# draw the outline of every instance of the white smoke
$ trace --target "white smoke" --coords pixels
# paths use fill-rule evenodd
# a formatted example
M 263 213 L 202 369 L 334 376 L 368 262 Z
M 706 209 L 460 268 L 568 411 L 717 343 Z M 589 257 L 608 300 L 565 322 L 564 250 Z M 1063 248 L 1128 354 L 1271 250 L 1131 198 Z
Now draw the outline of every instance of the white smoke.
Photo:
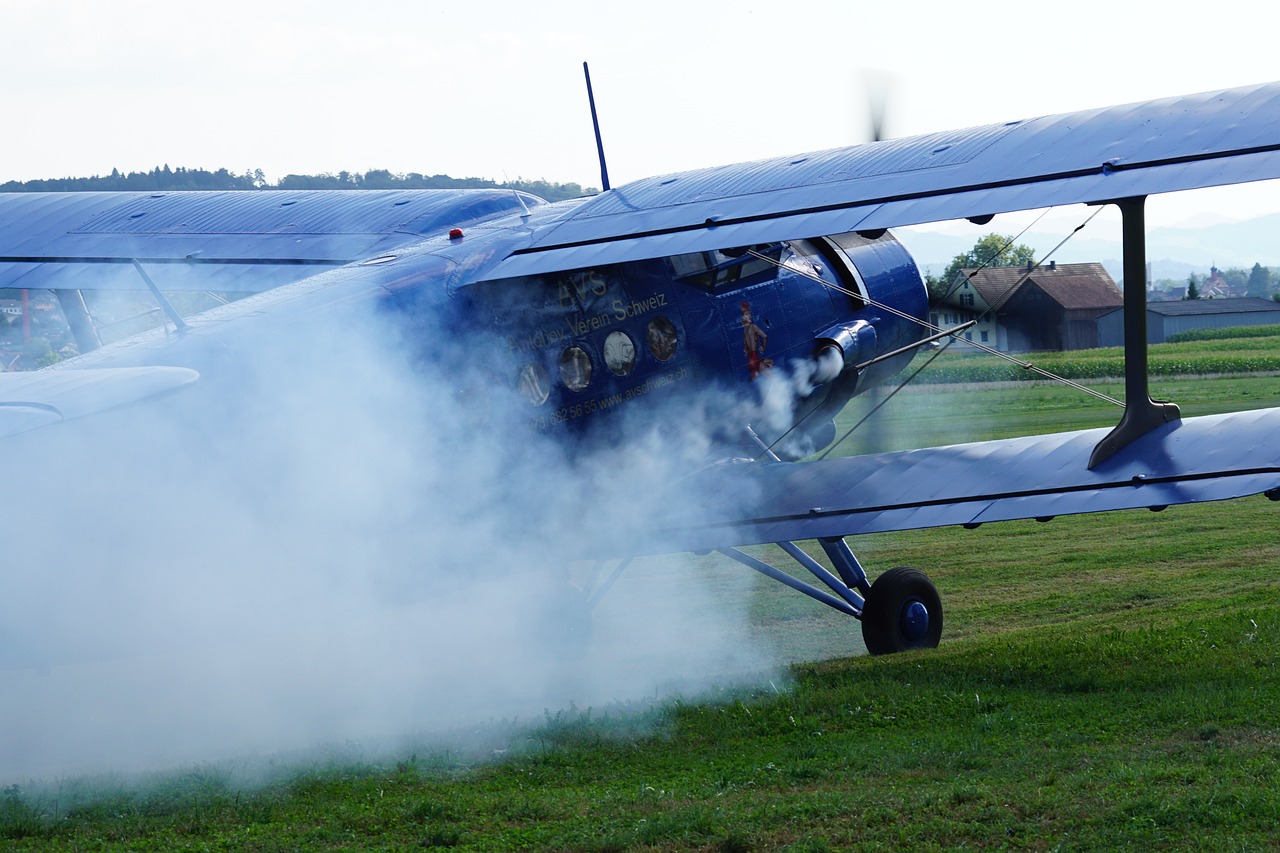
M 420 363 L 382 319 L 357 310 L 237 345 L 188 392 L 19 437 L 5 446 L 9 503 L 3 512 L 0 605 L 0 782 L 101 770 L 132 771 L 358 740 L 393 742 L 471 719 L 540 718 L 546 709 L 583 707 L 684 691 L 768 667 L 767 652 L 752 640 L 744 616 L 751 581 L 745 571 L 713 589 L 673 560 L 638 563 L 596 609 L 594 639 L 587 648 L 570 581 L 581 582 L 590 565 L 570 558 L 618 548 L 653 513 L 695 512 L 701 498 L 673 484 L 704 458 L 718 402 L 614 418 L 595 440 L 566 448 L 525 428 L 527 405 L 515 395 L 494 391 L 483 428 L 455 396 L 463 378 Z
M 797 413 L 802 404 L 820 384 L 838 375 L 840 365 L 833 365 L 840 357 L 833 350 L 825 349 L 817 359 L 792 359 L 760 374 L 756 382 L 760 400 L 755 408 L 755 416 L 760 432 L 783 458 L 798 459 L 809 455 L 820 449 L 799 425 Z

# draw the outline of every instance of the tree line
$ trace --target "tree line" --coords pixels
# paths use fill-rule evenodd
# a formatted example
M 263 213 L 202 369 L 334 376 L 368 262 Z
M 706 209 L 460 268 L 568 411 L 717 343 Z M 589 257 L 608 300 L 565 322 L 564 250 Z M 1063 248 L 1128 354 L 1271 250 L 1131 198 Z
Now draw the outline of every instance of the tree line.
M 360 173 L 344 171 L 314 175 L 288 174 L 274 183 L 269 182 L 260 168 L 237 174 L 225 168 L 209 171 L 204 169 L 172 168 L 167 164 L 148 171 L 123 173 L 114 168 L 110 175 L 5 182 L 0 185 L 0 192 L 169 191 L 196 190 L 420 189 L 502 188 L 529 192 L 552 202 L 597 193 L 595 188 L 584 188 L 576 183 L 558 183 L 518 178 L 513 181 L 498 182 L 480 177 L 456 178 L 441 174 L 427 175 L 413 172 L 400 174 L 378 169 Z

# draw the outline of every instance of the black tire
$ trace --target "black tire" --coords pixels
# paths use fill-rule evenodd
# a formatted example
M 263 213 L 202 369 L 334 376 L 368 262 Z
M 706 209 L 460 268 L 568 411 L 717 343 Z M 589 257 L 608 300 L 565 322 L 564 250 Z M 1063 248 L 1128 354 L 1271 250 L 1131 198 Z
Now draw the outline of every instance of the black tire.
M 881 574 L 872 584 L 861 618 L 864 644 L 871 655 L 889 654 L 912 649 L 937 648 L 942 630 L 943 616 L 940 598 L 933 584 L 925 574 L 911 567 L 895 567 Z

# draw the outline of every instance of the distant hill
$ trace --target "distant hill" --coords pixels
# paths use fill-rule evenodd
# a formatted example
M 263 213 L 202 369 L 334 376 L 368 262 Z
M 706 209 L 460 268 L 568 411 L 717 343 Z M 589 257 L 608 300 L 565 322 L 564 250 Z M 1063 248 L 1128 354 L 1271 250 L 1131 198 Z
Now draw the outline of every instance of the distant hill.
M 289 174 L 273 184 L 266 180 L 261 170 L 236 174 L 224 168 L 212 171 L 202 169 L 170 168 L 167 164 L 147 172 L 122 173 L 113 169 L 111 175 L 6 182 L 0 185 L 0 192 L 156 191 L 213 190 L 394 189 L 425 189 L 492 188 L 515 189 L 531 193 L 552 202 L 597 193 L 595 188 L 584 188 L 575 183 L 553 183 L 542 180 L 516 180 L 501 183 L 481 178 L 455 178 L 445 175 L 425 175 L 417 173 L 396 174 L 386 170 L 371 170 L 364 173 L 340 172 L 336 174 L 304 175 Z

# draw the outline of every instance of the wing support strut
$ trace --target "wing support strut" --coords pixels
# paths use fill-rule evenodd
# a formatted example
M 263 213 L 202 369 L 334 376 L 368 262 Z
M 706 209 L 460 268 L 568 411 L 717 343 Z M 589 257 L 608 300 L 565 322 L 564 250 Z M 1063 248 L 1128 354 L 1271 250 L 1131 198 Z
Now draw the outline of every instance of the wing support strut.
M 632 556 L 618 560 L 610 576 L 601 583 L 600 578 L 608 561 L 598 561 L 592 570 L 583 588 L 588 598 L 588 606 L 593 609 L 607 593 L 621 576 L 632 561 Z
M 1175 403 L 1151 400 L 1149 390 L 1148 363 L 1145 222 L 1145 195 L 1115 201 L 1122 215 L 1125 385 L 1125 411 L 1119 424 L 1095 446 L 1087 467 L 1092 470 L 1135 440 L 1167 422 L 1180 419 L 1180 410 Z
M 101 347 L 101 340 L 85 301 L 82 290 L 54 290 L 80 353 L 84 353 Z
M 143 281 L 164 312 L 173 323 L 178 333 L 184 333 L 188 330 L 188 326 L 174 307 L 159 289 L 138 260 L 133 259 L 132 264 Z

